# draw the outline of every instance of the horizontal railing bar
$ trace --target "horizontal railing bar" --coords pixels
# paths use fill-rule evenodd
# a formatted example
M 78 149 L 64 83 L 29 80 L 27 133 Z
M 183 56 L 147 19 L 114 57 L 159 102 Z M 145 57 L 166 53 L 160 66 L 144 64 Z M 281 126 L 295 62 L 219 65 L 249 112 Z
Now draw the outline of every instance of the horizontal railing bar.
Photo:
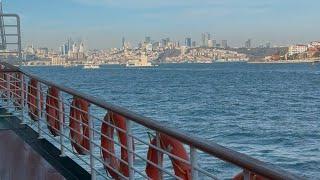
M 19 34 L 3 34 L 6 36 L 19 36 Z
M 94 141 L 91 142 L 100 149 L 105 151 L 109 154 L 123 163 L 128 166 L 128 163 L 120 158 L 116 156 L 117 155 L 112 153 L 106 149 L 102 147 Z M 104 165 L 109 167 L 112 168 L 109 164 L 106 163 L 101 160 L 100 159 L 100 158 L 93 155 L 94 158 Z M 136 168 L 132 167 L 134 171 L 141 175 L 142 176 L 146 178 L 147 178 L 147 176 L 137 170 Z M 45 134 L 49 136 L 57 142 L 59 141 L 53 137 L 52 136 L 51 134 L 44 131 L 45 130 L 41 129 L 42 132 L 45 132 Z M 62 134 L 60 134 L 69 140 L 75 143 L 78 143 L 76 142 L 67 136 Z M 49 125 L 45 120 L 43 121 L 45 125 Z M 54 127 L 52 127 L 54 130 L 59 131 L 61 130 L 59 130 Z M 68 127 L 68 125 L 66 124 L 62 124 L 66 127 Z M 119 173 L 120 176 L 124 177 L 126 177 Z M 112 170 L 116 171 L 118 170 L 114 169 Z M 174 175 L 170 174 L 168 175 L 172 175 L 172 176 Z M 56 120 L 58 119 L 53 118 Z M 112 142 L 116 143 L 115 141 Z M 100 175 L 102 175 L 101 172 Z M 68 147 L 67 149 L 69 150 Z M 94 128 L 93 130 L 95 130 Z
M 11 54 L 9 53 L 17 54 L 21 52 L 16 51 L 1 51 L 0 54 Z
M 0 73 L 18 73 L 21 71 L 9 69 L 0 69 Z M 0 54 L 2 53 L 1 51 Z
M 85 100 L 100 107 L 105 109 L 110 110 L 123 116 L 135 122 L 151 129 L 170 136 L 184 143 L 192 146 L 200 150 L 218 158 L 248 170 L 272 179 L 302 179 L 302 177 L 297 176 L 272 165 L 261 161 L 239 152 L 230 149 L 222 146 L 214 142 L 202 139 L 202 138 L 191 136 L 179 130 L 167 127 L 161 123 L 154 120 L 150 118 L 143 116 L 121 107 L 104 101 L 93 96 L 85 94 L 70 88 L 51 82 L 27 72 L 8 63 L 2 62 L 2 64 L 14 70 L 19 71 L 28 76 L 37 80 L 42 83 L 46 84 L 48 86 L 53 86 L 59 89 L 72 95 L 80 97 Z
M 4 27 L 17 27 L 17 25 L 4 25 Z
M 6 45 L 18 45 L 20 43 L 10 42 L 6 42 Z

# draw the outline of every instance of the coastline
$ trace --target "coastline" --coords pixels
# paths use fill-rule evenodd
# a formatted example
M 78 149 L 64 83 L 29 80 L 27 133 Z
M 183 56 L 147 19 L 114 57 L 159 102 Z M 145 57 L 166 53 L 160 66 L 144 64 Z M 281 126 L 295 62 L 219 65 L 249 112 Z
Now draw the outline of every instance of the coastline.
M 258 64 L 290 64 L 309 63 L 320 63 L 320 59 L 318 60 L 289 60 L 271 61 L 223 61 L 205 62 L 182 62 L 184 63 L 173 62 L 161 63 L 158 65 L 165 64 L 206 64 L 225 63 L 239 63 Z M 32 67 L 49 67 L 53 66 L 58 67 L 63 67 L 63 65 L 56 65 L 42 64 L 38 64 L 28 65 L 24 64 L 21 66 Z M 100 64 L 103 65 L 120 65 L 121 67 L 121 64 Z M 78 64 L 78 66 L 84 65 L 82 64 Z
M 320 62 L 320 60 L 281 60 L 279 61 L 249 61 L 246 63 L 251 64 L 290 64 L 305 63 L 315 63 Z

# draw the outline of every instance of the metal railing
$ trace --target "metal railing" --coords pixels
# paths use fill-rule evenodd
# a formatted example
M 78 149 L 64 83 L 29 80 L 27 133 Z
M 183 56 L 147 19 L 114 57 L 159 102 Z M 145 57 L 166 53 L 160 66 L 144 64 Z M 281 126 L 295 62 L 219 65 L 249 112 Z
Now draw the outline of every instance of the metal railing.
M 22 60 L 22 56 L 21 49 L 22 51 L 21 42 L 21 34 L 20 23 L 20 19 L 19 15 L 15 14 L 3 14 L 2 12 L 2 8 L 1 6 L 0 13 L 0 34 L 1 38 L 0 49 L 0 54 L 3 55 L 8 55 L 13 54 L 18 57 L 17 58 L 18 60 Z M 8 22 L 5 22 L 9 20 L 12 20 Z
M 3 98 L 4 102 L 1 106 L 11 110 L 11 112 L 16 113 L 20 116 L 21 122 L 27 124 L 39 133 L 39 138 L 46 138 L 61 150 L 61 156 L 69 156 L 75 160 L 91 174 L 92 179 L 111 179 L 110 173 L 104 170 L 106 166 L 110 169 L 122 179 L 147 179 L 149 178 L 145 171 L 146 163 L 159 170 L 159 179 L 165 179 L 169 178 L 180 179 L 218 179 L 227 177 L 217 177 L 217 171 L 210 167 L 215 161 L 221 160 L 225 163 L 233 165 L 238 168 L 234 172 L 242 170 L 244 179 L 250 179 L 253 174 L 262 176 L 271 179 L 303 179 L 279 168 L 263 162 L 241 153 L 232 150 L 207 140 L 191 136 L 183 132 L 176 129 L 170 128 L 159 122 L 149 118 L 140 115 L 121 107 L 106 102 L 102 100 L 67 87 L 53 83 L 31 74 L 7 63 L 2 63 L 2 69 L 0 72 L 0 91 Z M 59 101 L 58 108 L 54 107 L 59 113 L 59 118 L 53 117 L 57 120 L 65 118 L 65 121 L 60 121 L 60 128 L 56 129 L 60 136 L 54 137 L 47 128 L 48 124 L 46 117 L 48 114 L 43 106 L 50 105 L 46 104 L 45 97 L 51 96 L 46 92 L 49 87 L 56 87 L 60 92 L 60 97 L 52 97 Z M 77 131 L 70 126 L 70 119 L 76 121 L 82 125 L 89 127 L 89 133 L 88 137 L 84 136 L 90 143 L 90 147 L 86 155 L 79 155 L 72 146 L 70 142 L 78 143 L 69 136 L 70 132 Z M 173 138 L 182 143 L 188 154 L 188 158 L 183 158 L 173 153 L 170 148 L 162 148 L 160 137 L 164 135 Z M 116 113 L 125 118 L 126 124 L 126 129 L 120 128 L 111 123 L 104 120 L 105 112 L 111 112 Z M 101 133 L 101 123 L 105 123 L 119 132 L 116 136 L 119 136 L 120 133 L 124 133 L 127 139 L 127 144 L 122 144 L 117 138 Z M 166 157 L 172 161 L 181 163 L 190 168 L 191 178 L 182 178 L 173 172 L 174 166 Z M 119 167 L 112 167 L 109 162 L 103 159 L 101 155 L 102 152 L 106 152 L 130 170 L 126 176 L 123 172 L 119 171 Z M 27 113 L 30 112 L 27 106 L 27 96 L 36 98 L 37 104 L 32 106 L 37 109 L 38 114 L 33 114 L 39 118 L 35 121 L 30 119 Z M 75 119 L 70 116 L 70 109 L 71 107 L 88 115 L 89 119 L 89 123 L 84 125 L 82 121 Z M 74 97 L 80 98 L 91 104 L 89 109 L 86 113 L 81 109 L 72 105 L 71 101 Z M 108 149 L 103 148 L 100 143 L 102 137 L 115 144 L 115 154 Z M 147 158 L 147 153 L 148 148 L 155 149 L 158 156 L 157 164 Z M 27 88 L 35 88 L 39 90 L 36 96 L 29 93 Z M 34 79 L 38 82 L 36 88 L 27 83 L 30 79 Z M 127 159 L 119 157 L 119 153 L 124 150 L 128 153 Z M 149 135 L 156 139 L 156 145 L 152 144 Z M 164 159 L 159 158 L 162 153 L 166 155 Z M 230 178 L 235 174 L 230 174 Z

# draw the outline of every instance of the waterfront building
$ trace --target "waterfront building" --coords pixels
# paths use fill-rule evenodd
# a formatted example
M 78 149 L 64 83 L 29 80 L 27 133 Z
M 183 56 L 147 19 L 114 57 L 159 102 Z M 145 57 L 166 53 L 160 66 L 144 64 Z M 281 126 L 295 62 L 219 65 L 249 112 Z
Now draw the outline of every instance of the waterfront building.
M 308 46 L 304 45 L 303 45 L 297 44 L 299 45 L 293 45 L 289 46 L 288 52 L 288 56 L 289 54 L 290 56 L 295 54 L 299 54 L 307 51 L 308 50 Z
M 66 59 L 62 57 L 56 56 L 57 57 L 52 57 L 51 65 L 64 65 L 66 61 Z
M 312 41 L 314 42 L 310 42 L 307 46 L 309 48 L 313 48 L 320 49 L 320 41 Z

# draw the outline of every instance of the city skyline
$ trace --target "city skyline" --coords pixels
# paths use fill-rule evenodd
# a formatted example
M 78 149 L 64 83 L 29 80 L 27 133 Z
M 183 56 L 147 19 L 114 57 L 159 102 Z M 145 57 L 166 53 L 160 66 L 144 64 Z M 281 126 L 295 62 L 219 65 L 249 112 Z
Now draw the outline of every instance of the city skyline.
M 256 46 L 270 42 L 274 45 L 285 45 L 308 42 L 315 39 L 320 39 L 317 30 L 320 26 L 317 22 L 317 8 L 320 2 L 312 0 L 302 2 L 285 0 L 280 2 L 275 0 L 267 1 L 250 1 L 246 0 L 239 2 L 234 0 L 218 1 L 197 1 L 193 0 L 187 1 L 179 0 L 172 2 L 166 0 L 149 2 L 145 0 L 132 1 L 124 0 L 117 1 L 105 0 L 67 0 L 51 1 L 47 0 L 39 1 L 32 0 L 26 1 L 11 0 L 13 1 L 4 1 L 5 12 L 14 12 L 21 15 L 22 22 L 23 44 L 28 45 L 33 44 L 40 47 L 44 46 L 56 49 L 65 41 L 65 37 L 78 37 L 84 40 L 90 48 L 97 48 L 101 49 L 115 47 L 121 47 L 121 38 L 125 37 L 127 41 L 137 44 L 148 35 L 153 39 L 158 40 L 168 37 L 173 40 L 184 44 L 185 38 L 190 37 L 199 44 L 201 40 L 201 33 L 209 32 L 214 39 L 221 43 L 222 40 L 227 40 L 229 46 L 241 47 L 247 39 L 252 39 Z

